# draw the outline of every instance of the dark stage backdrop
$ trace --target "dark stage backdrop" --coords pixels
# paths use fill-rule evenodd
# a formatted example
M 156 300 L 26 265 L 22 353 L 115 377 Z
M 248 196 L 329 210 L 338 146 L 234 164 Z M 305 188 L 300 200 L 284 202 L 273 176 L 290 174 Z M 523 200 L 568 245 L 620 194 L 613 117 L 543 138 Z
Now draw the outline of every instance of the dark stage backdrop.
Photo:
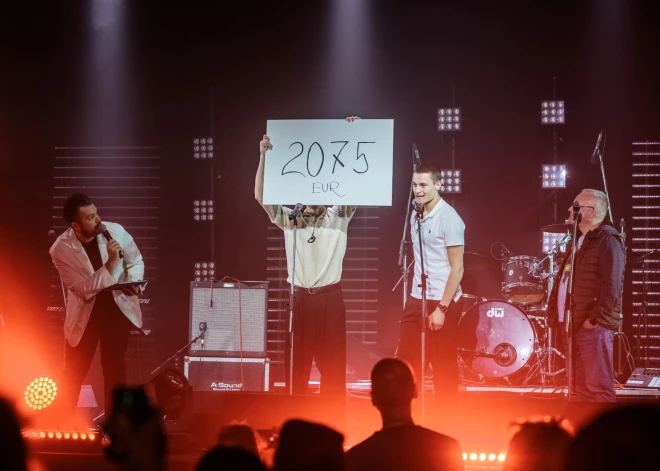
M 268 219 L 253 198 L 253 182 L 258 160 L 258 145 L 268 119 L 339 118 L 351 115 L 395 119 L 394 206 L 379 209 L 377 345 L 371 346 L 380 355 L 394 353 L 402 291 L 390 291 L 400 273 L 396 263 L 410 177 L 413 141 L 418 145 L 422 160 L 450 166 L 449 136 L 436 132 L 436 107 L 451 105 L 452 89 L 466 121 L 457 136 L 456 165 L 464 171 L 464 191 L 454 202 L 466 225 L 466 250 L 489 257 L 489 247 L 498 240 L 520 255 L 540 256 L 540 226 L 552 222 L 552 192 L 540 191 L 540 164 L 551 162 L 551 129 L 539 125 L 539 100 L 553 98 L 553 77 L 557 77 L 557 97 L 566 101 L 567 124 L 559 128 L 559 162 L 568 165 L 568 188 L 558 193 L 560 221 L 574 195 L 584 187 L 602 188 L 600 170 L 588 161 L 600 128 L 608 131 L 605 159 L 616 222 L 631 213 L 631 143 L 636 140 L 660 140 L 657 41 L 650 3 L 614 1 L 532 3 L 454 2 L 368 2 L 328 1 L 224 7 L 180 2 L 120 2 L 123 27 L 112 29 L 114 20 L 101 16 L 93 1 L 16 6 L 0 23 L 0 205 L 0 302 L 8 338 L 20 339 L 4 352 L 5 363 L 14 364 L 24 348 L 37 349 L 45 328 L 51 270 L 48 252 L 52 210 L 53 146 L 124 146 L 157 145 L 160 149 L 159 281 L 153 327 L 159 340 L 153 362 L 165 358 L 186 341 L 190 281 L 193 261 L 210 258 L 208 227 L 192 221 L 192 199 L 210 196 L 208 164 L 192 160 L 191 138 L 211 133 L 217 142 L 214 182 L 218 219 L 215 233 L 216 273 L 249 280 L 265 279 Z M 483 295 L 490 296 L 500 280 L 482 280 Z

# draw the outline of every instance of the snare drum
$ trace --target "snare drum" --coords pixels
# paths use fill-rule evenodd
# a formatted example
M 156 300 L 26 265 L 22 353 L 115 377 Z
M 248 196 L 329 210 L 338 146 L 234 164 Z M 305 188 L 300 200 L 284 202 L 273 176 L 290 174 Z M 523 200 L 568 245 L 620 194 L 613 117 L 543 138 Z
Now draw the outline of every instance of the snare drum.
M 539 269 L 538 265 L 539 261 L 537 258 L 529 256 L 514 256 L 507 260 L 504 269 L 502 288 L 502 293 L 505 298 L 509 299 L 513 302 L 525 305 L 535 303 L 541 301 L 545 296 L 545 292 L 543 282 L 537 274 Z

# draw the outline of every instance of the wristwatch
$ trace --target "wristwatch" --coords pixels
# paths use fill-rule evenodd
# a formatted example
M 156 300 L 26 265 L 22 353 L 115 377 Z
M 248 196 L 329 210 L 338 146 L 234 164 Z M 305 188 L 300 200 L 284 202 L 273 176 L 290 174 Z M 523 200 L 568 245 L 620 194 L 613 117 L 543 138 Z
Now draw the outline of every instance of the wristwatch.
M 439 309 L 444 313 L 446 313 L 448 310 L 448 306 L 442 305 L 444 304 L 439 303 L 438 306 Z
M 594 318 L 589 318 L 588 320 L 591 325 L 595 327 L 596 326 L 598 325 L 598 319 Z

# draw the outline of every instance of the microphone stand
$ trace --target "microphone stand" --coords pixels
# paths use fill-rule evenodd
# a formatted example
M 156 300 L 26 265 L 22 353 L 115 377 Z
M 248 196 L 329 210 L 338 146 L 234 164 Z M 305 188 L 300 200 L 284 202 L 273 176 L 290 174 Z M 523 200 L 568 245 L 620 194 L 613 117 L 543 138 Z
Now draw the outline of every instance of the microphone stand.
M 423 215 L 423 205 L 420 205 L 420 209 L 417 212 L 416 219 L 418 232 L 421 275 L 420 277 L 421 281 L 420 285 L 422 300 L 422 313 L 421 342 L 421 414 L 422 425 L 424 424 L 425 412 L 425 397 L 426 383 L 425 379 L 426 357 L 426 339 L 427 317 L 426 294 L 426 281 L 427 277 L 424 266 L 423 243 L 422 230 L 421 226 Z
M 205 330 L 198 335 L 198 336 L 193 339 L 167 359 L 150 373 L 150 376 L 153 377 L 157 374 L 168 364 L 173 360 L 179 357 L 180 354 L 198 340 L 204 336 Z M 107 415 L 108 411 L 103 410 L 99 413 L 92 419 L 92 423 L 98 425 Z
M 402 275 L 395 285 L 392 291 L 394 291 L 400 282 L 403 281 L 403 306 L 404 310 L 407 301 L 409 270 L 410 266 L 407 262 L 407 256 L 408 254 L 407 247 L 410 243 L 407 239 L 409 219 L 410 219 L 410 208 L 412 203 L 413 185 L 412 179 L 411 178 L 410 189 L 408 195 L 408 199 L 406 207 L 406 214 L 404 222 L 403 234 L 400 243 L 398 265 L 401 269 Z M 413 150 L 413 176 L 417 166 L 415 158 L 415 153 Z
M 598 157 L 600 167 L 603 181 L 604 191 L 608 199 L 608 211 L 610 220 L 614 225 L 614 220 L 613 218 L 609 194 L 607 184 L 603 160 L 603 155 L 604 149 L 606 142 L 606 133 L 603 129 L 604 138 L 605 138 L 602 146 L 602 150 L 599 146 L 595 150 L 595 152 Z
M 181 353 L 191 345 L 204 336 L 204 330 L 198 336 L 193 339 L 184 346 L 177 351 L 160 365 L 153 370 L 150 374 L 152 377 L 159 373 L 165 366 L 173 360 L 177 358 Z
M 571 267 L 567 292 L 567 301 L 568 309 L 565 310 L 565 331 L 567 342 L 567 360 L 566 364 L 567 368 L 568 390 L 568 401 L 572 401 L 573 391 L 573 331 L 572 322 L 573 300 L 574 279 L 575 269 L 575 258 L 577 247 L 577 236 L 578 222 L 581 217 L 581 209 L 573 207 L 573 218 L 572 237 L 573 245 L 571 249 Z
M 289 299 L 289 321 L 288 330 L 289 352 L 289 394 L 293 396 L 293 361 L 294 357 L 293 353 L 294 343 L 294 333 L 293 324 L 294 320 L 295 286 L 295 266 L 296 256 L 297 234 L 297 218 L 299 211 L 294 210 L 293 212 L 289 214 L 289 220 L 293 221 L 293 235 L 292 266 Z M 303 205 L 299 204 L 295 206 L 298 208 Z
M 597 156 L 601 172 L 604 190 L 608 200 L 608 212 L 611 224 L 614 225 L 614 220 L 611 207 L 611 201 L 608 190 L 604 166 L 603 159 L 603 155 L 607 137 L 605 130 L 601 130 L 604 138 L 602 146 L 598 146 L 598 142 L 593 154 Z M 623 340 L 623 313 L 619 313 L 619 327 L 615 335 L 617 347 L 617 364 L 614 372 L 615 376 L 619 376 L 623 374 L 621 355 L 624 345 Z M 624 268 L 625 266 L 625 256 L 626 252 L 625 237 L 624 220 L 622 217 L 621 222 L 621 231 L 624 247 Z M 625 276 L 625 267 L 624 270 L 624 274 L 622 277 L 622 288 L 624 285 L 623 277 Z M 638 334 L 638 342 L 641 340 Z M 638 355 L 639 353 L 639 343 L 638 345 Z M 644 284 L 642 288 L 646 288 Z M 638 322 L 638 326 L 642 323 Z

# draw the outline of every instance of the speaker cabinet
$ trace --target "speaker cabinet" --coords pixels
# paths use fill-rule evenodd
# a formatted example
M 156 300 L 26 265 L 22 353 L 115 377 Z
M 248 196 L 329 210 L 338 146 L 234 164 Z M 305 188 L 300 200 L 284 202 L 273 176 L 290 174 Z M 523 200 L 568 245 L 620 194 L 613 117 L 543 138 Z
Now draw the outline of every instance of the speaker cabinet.
M 190 346 L 190 355 L 210 355 L 216 357 L 245 357 L 262 358 L 267 356 L 267 316 L 268 282 L 244 282 L 240 283 L 230 282 L 195 282 L 191 283 L 190 320 L 190 341 L 200 334 L 202 322 L 207 326 L 203 346 L 199 340 Z

